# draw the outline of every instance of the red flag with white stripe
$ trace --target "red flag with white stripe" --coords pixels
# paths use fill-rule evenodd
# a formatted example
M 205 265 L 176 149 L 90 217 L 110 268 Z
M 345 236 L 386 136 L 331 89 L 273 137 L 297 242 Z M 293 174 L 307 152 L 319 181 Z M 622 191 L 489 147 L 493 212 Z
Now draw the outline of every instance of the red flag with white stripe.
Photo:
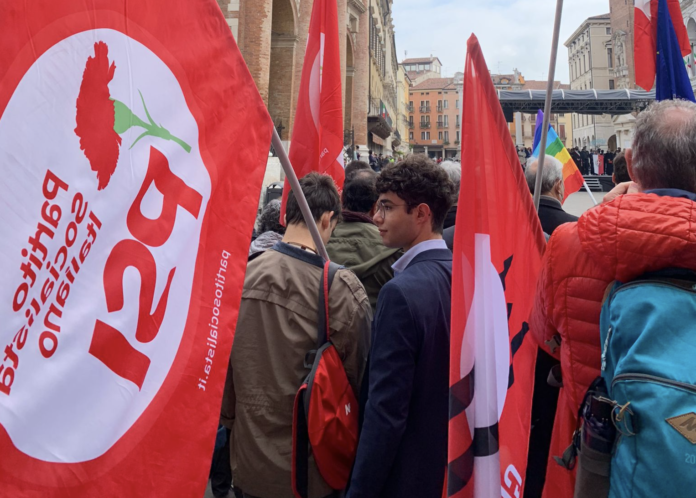
M 452 322 L 450 356 L 450 409 L 447 495 L 451 497 L 503 498 L 522 497 L 527 460 L 535 363 L 537 350 L 526 322 L 531 309 L 544 245 L 544 238 L 513 142 L 476 37 L 469 38 L 463 91 L 462 156 L 469 158 L 463 166 L 470 181 L 462 183 L 453 256 Z
M 635 0 L 634 41 L 635 76 L 637 85 L 649 91 L 654 87 L 656 73 L 658 0 Z M 667 0 L 668 6 L 682 54 L 685 57 L 691 53 L 691 47 L 687 31 L 684 23 L 679 0 Z
M 298 177 L 301 178 L 312 171 L 316 171 L 330 175 L 341 190 L 344 179 L 342 92 L 337 6 L 336 0 L 314 0 L 299 95 L 289 154 L 289 158 Z M 281 219 L 284 219 L 285 206 L 290 187 L 286 179 L 283 194 Z

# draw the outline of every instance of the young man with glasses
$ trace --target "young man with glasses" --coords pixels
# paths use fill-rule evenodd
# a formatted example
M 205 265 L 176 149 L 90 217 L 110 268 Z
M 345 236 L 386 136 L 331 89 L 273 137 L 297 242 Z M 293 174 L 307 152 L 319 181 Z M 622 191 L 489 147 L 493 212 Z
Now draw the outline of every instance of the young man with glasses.
M 369 366 L 364 385 L 367 389 L 363 425 L 348 498 L 401 497 L 438 498 L 442 495 L 447 457 L 449 369 L 449 345 L 452 255 L 442 238 L 444 219 L 454 200 L 455 187 L 444 170 L 424 156 L 413 156 L 398 164 L 384 169 L 376 185 L 380 195 L 374 220 L 387 247 L 404 249 L 405 253 L 393 266 L 396 276 L 381 289 L 373 329 Z

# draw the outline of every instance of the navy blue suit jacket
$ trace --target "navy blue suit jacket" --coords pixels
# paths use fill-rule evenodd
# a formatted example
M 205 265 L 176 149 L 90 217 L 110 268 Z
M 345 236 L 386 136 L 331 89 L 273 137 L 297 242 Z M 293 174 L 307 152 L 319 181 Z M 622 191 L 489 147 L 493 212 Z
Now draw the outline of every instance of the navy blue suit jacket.
M 435 249 L 418 254 L 405 270 L 384 286 L 380 292 L 373 326 L 372 343 L 368 373 L 368 392 L 356 461 L 347 498 L 392 497 L 441 498 L 447 461 L 450 314 L 451 304 L 452 254 L 448 249 Z

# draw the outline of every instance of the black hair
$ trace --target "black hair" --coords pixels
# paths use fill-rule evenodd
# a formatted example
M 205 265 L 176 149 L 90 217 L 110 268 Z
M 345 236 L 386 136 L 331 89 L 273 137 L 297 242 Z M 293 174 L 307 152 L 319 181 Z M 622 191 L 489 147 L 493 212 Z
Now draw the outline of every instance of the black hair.
M 308 204 L 313 217 L 317 223 L 325 212 L 333 212 L 332 220 L 340 218 L 341 208 L 340 197 L 334 181 L 330 176 L 321 174 L 316 172 L 311 172 L 300 180 L 300 185 Z M 298 202 L 293 192 L 290 190 L 286 206 L 286 226 L 293 224 L 305 224 Z
M 366 214 L 371 211 L 378 199 L 379 195 L 376 188 L 377 174 L 371 170 L 365 171 L 358 171 L 349 182 L 344 185 L 342 196 L 342 203 L 345 210 Z
M 617 184 L 631 181 L 627 168 L 627 161 L 624 153 L 620 151 L 617 155 L 614 160 L 614 177 Z

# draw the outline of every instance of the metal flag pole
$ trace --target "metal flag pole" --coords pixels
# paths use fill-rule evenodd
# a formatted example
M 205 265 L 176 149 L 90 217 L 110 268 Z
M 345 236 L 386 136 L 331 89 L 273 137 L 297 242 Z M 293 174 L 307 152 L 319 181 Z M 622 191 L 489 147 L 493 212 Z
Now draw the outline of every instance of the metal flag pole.
M 540 201 L 542 180 L 542 176 L 546 154 L 547 141 L 551 107 L 554 80 L 555 76 L 556 61 L 557 57 L 563 4 L 563 0 L 557 0 L 556 10 L 549 68 L 549 72 L 547 86 L 547 91 L 544 110 L 543 126 L 540 144 L 540 151 L 534 193 L 534 200 L 535 208 L 538 212 Z
M 596 199 L 593 194 L 592 194 L 590 189 L 585 180 L 583 183 L 584 187 L 588 194 L 591 198 L 595 206 L 599 205 Z
M 289 159 L 276 128 L 274 125 L 273 130 L 272 143 L 280 161 L 288 181 L 298 203 L 306 224 L 310 232 L 316 247 L 318 253 L 325 261 L 329 261 L 329 257 L 315 221 L 299 183 L 299 181 Z

